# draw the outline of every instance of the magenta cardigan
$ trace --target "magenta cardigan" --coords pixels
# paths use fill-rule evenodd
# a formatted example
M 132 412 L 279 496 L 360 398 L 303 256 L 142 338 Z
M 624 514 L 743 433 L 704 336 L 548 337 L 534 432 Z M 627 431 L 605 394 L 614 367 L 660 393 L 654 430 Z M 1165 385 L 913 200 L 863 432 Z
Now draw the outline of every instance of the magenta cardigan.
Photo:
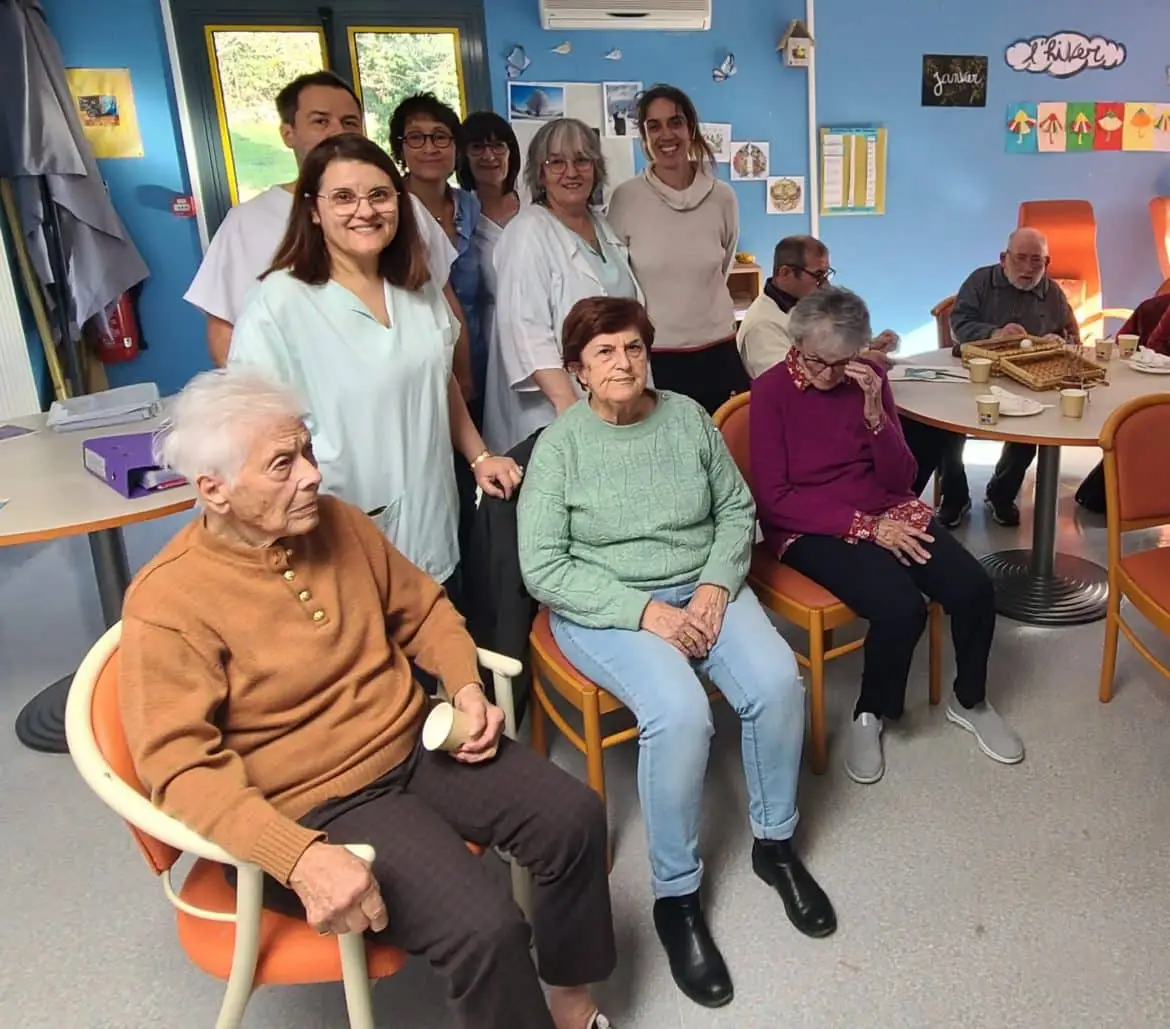
M 883 370 L 869 361 L 881 374 L 885 423 L 876 433 L 865 422 L 861 388 L 849 379 L 830 391 L 820 391 L 806 383 L 793 361 L 781 361 L 752 382 L 750 410 L 750 463 L 757 513 L 767 545 L 778 554 L 794 533 L 849 537 L 859 516 L 878 515 L 914 499 L 913 484 L 918 466 L 905 441 L 890 386 Z

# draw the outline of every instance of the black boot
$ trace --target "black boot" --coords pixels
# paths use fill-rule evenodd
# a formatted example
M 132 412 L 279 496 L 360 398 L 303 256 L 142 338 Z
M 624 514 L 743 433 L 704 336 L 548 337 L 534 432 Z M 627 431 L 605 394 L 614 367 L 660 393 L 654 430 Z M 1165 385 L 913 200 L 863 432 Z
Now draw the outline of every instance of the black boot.
M 672 975 L 680 990 L 695 1003 L 711 1008 L 721 1007 L 729 1003 L 733 996 L 733 988 L 726 965 L 710 933 L 702 911 L 698 891 L 685 896 L 655 900 L 653 918 L 656 930 L 667 954 Z
M 837 928 L 836 916 L 830 900 L 796 855 L 790 840 L 777 841 L 756 839 L 752 852 L 752 866 L 758 877 L 776 889 L 782 900 L 789 919 L 798 930 L 811 937 L 824 937 L 832 934 Z

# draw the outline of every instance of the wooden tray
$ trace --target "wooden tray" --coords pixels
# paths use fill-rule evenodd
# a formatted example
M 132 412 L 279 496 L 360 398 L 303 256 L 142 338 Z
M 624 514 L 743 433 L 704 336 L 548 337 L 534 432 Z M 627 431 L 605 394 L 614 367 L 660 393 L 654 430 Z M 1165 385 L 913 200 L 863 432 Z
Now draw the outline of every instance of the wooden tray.
M 1096 384 L 1104 384 L 1107 374 L 1107 368 L 1082 355 L 1061 348 L 1058 352 L 1044 351 L 1026 353 L 1000 360 L 1000 368 L 1002 373 L 1034 391 L 1046 391 L 1077 386 L 1089 387 Z
M 964 366 L 968 366 L 969 360 L 974 357 L 991 359 L 992 363 L 992 374 L 1001 374 L 1000 363 L 1003 359 L 1023 355 L 1062 349 L 1062 344 L 1053 340 L 1024 335 L 969 342 L 961 346 L 961 359 Z M 1031 341 L 1031 347 L 1022 347 L 1021 343 Z

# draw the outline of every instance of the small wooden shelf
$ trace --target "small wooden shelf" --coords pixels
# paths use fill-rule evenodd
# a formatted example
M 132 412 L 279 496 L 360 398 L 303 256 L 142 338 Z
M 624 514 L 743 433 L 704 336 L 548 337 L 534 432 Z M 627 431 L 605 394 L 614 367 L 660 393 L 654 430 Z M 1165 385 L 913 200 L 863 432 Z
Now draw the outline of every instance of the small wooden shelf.
M 762 293 L 764 277 L 762 268 L 755 264 L 745 264 L 733 263 L 728 275 L 728 288 L 734 303 L 737 323 L 742 320 L 752 302 Z

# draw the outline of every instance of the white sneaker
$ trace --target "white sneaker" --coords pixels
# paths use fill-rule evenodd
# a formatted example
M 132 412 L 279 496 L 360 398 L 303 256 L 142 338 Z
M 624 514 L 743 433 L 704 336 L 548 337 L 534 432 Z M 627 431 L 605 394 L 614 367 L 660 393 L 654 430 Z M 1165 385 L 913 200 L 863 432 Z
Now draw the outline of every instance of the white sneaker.
M 847 732 L 844 766 L 849 777 L 857 783 L 866 785 L 876 783 L 883 777 L 885 769 L 881 738 L 883 723 L 879 717 L 871 713 L 862 713 L 852 723 Z

